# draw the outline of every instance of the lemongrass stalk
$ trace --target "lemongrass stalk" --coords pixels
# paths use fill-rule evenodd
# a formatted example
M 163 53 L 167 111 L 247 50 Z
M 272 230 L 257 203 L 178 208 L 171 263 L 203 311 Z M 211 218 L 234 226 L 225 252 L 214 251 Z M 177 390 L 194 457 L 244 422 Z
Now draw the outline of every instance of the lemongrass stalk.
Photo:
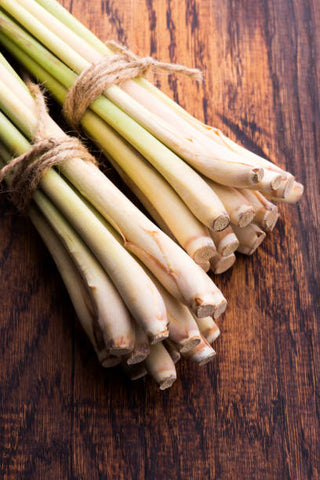
M 75 186 L 110 222 L 115 229 L 120 232 L 127 248 L 140 258 L 171 293 L 189 306 L 200 316 L 205 316 L 217 309 L 225 308 L 226 302 L 220 291 L 206 275 L 195 264 L 187 254 L 153 224 L 95 167 L 91 163 L 72 158 L 60 166 L 63 172 Z M 100 131 L 104 124 L 97 116 L 90 116 L 90 124 L 93 131 Z M 13 54 L 17 54 L 21 61 L 26 62 L 26 56 L 20 54 L 11 42 L 7 42 Z M 32 70 L 38 66 L 32 62 Z M 56 92 L 62 93 L 57 87 Z M 39 74 L 39 69 L 34 70 Z M 27 65 L 30 64 L 27 57 Z
M 228 256 L 235 252 L 239 246 L 239 242 L 231 226 L 228 226 L 224 231 L 220 232 L 210 232 L 216 246 L 217 253 L 223 256 Z
M 97 307 L 98 321 L 103 334 L 105 343 L 111 355 L 121 356 L 127 354 L 132 351 L 134 347 L 135 337 L 134 331 L 129 313 L 116 289 L 99 264 L 92 255 L 86 246 L 50 201 L 40 191 L 36 191 L 33 198 L 41 211 L 64 244 L 67 250 L 72 256 L 82 276 L 86 282 Z
M 170 355 L 162 343 L 159 343 L 150 347 L 150 352 L 149 356 L 145 359 L 145 365 L 148 372 L 153 378 L 159 386 L 161 391 L 171 387 L 177 378 L 175 366 L 172 360 Z
M 236 260 L 236 257 L 234 253 L 232 253 L 227 256 L 223 256 L 218 253 L 210 260 L 211 269 L 214 274 L 221 274 L 225 272 L 233 266 Z
M 294 181 L 292 189 L 285 198 L 279 198 L 274 195 L 269 193 L 265 194 L 267 198 L 274 201 L 278 201 L 286 203 L 293 204 L 298 202 L 302 196 L 304 191 L 304 187 L 301 183 Z
M 181 243 L 186 243 L 186 231 L 194 231 L 195 237 L 200 233 L 202 236 L 206 231 L 185 204 L 166 180 L 131 147 L 118 135 L 110 129 L 108 129 L 108 141 L 110 146 L 104 151 L 123 171 L 148 199 L 165 221 L 170 229 L 175 235 L 177 239 L 181 238 Z M 209 203 L 201 207 L 209 211 L 200 216 L 210 218 L 210 222 L 205 222 L 214 230 L 220 231 L 224 229 L 230 221 L 226 212 L 223 204 L 217 195 L 211 193 Z M 180 217 L 179 224 L 176 223 Z
M 246 227 L 242 228 L 232 225 L 233 229 L 239 241 L 239 246 L 237 249 L 237 251 L 244 254 L 249 255 L 253 254 L 263 241 L 266 237 L 266 233 L 255 224 L 251 224 Z
M 276 224 L 279 216 L 278 207 L 266 199 L 266 197 L 259 192 L 253 191 L 246 189 L 241 190 L 241 192 L 247 199 L 251 204 L 255 210 L 255 214 L 253 222 L 265 231 L 268 232 L 272 231 Z
M 123 362 L 121 366 L 126 375 L 131 379 L 129 380 L 135 381 L 140 379 L 146 376 L 148 372 L 144 364 L 143 363 L 132 365 L 128 365 L 127 363 Z
M 190 350 L 200 342 L 200 332 L 193 316 L 187 307 L 173 297 L 154 279 L 157 287 L 164 301 L 166 308 L 168 319 L 169 337 L 178 347 L 181 352 Z
M 181 355 L 178 349 L 174 343 L 169 339 L 165 339 L 163 343 L 164 343 L 164 345 L 171 357 L 174 364 L 178 363 L 180 361 L 181 357 Z
M 30 206 L 28 213 L 31 220 L 47 247 L 58 269 L 80 322 L 88 337 L 96 353 L 98 358 L 101 363 L 108 357 L 107 351 L 97 317 L 97 313 L 94 310 L 92 299 L 89 294 L 77 269 L 70 256 L 48 223 L 40 213 L 34 206 Z
M 182 355 L 194 362 L 202 366 L 206 364 L 210 361 L 216 356 L 216 352 L 215 351 L 203 336 L 201 338 L 201 342 L 193 349 Z
M 209 233 L 209 240 L 207 235 L 194 238 L 191 237 L 186 245 L 181 245 L 192 259 L 206 272 L 208 272 L 210 268 L 210 263 L 208 259 L 212 258 L 216 254 L 216 249 L 212 238 Z M 109 157 L 109 159 L 123 180 L 139 200 L 162 231 L 175 241 L 177 240 L 155 208 L 151 203 L 123 171 Z M 204 230 L 207 234 L 208 231 Z
M 196 319 L 199 329 L 202 335 L 207 341 L 211 345 L 219 336 L 221 332 L 218 326 L 212 318 L 213 317 L 207 317 L 200 319 Z
M 129 177 L 112 157 L 108 156 L 110 161 L 124 181 L 137 197 L 161 229 L 176 239 L 182 247 L 196 263 L 201 264 L 214 256 L 216 249 L 213 241 L 206 227 L 197 220 L 187 207 L 183 204 L 179 198 L 167 183 L 162 184 L 163 179 L 159 176 L 153 184 L 154 197 L 150 201 L 150 196 L 146 196 L 138 184 L 133 182 L 132 178 Z M 137 172 L 139 177 L 143 178 L 143 166 L 139 169 L 137 164 Z M 129 162 L 127 154 L 126 158 Z
M 259 190 L 265 195 L 273 196 L 278 199 L 282 199 L 288 196 L 292 190 L 295 179 L 295 177 L 289 173 L 285 172 L 280 176 L 279 185 L 276 189 L 268 188 L 260 188 L 259 184 L 252 186 L 247 187 L 248 189 L 253 190 Z
M 243 157 L 250 160 L 254 163 L 268 170 L 280 173 L 281 175 L 285 176 L 290 174 L 277 165 L 270 161 L 248 150 L 244 147 L 238 144 L 225 135 L 223 133 L 220 129 L 211 127 L 206 127 L 207 134 L 215 138 L 217 142 L 228 147 L 231 152 L 237 153 Z
M 221 200 L 227 211 L 229 216 L 232 223 L 237 225 L 242 228 L 249 224 L 253 220 L 254 216 L 254 210 L 251 204 L 247 200 L 241 193 L 241 191 L 234 188 L 226 187 L 213 182 L 208 179 L 207 183 Z
M 105 92 L 105 96 L 111 100 L 131 117 L 162 142 L 202 173 L 220 182 L 235 186 L 247 186 L 257 182 L 263 177 L 263 169 L 253 168 L 250 164 L 246 166 L 243 160 L 239 161 L 238 156 L 231 153 L 225 148 L 217 144 L 205 146 L 203 139 L 183 137 L 179 131 L 174 129 L 175 125 L 169 124 L 146 108 L 117 86 L 111 86 Z M 81 73 L 86 68 L 102 56 L 83 41 L 82 48 L 82 55 L 77 52 L 80 47 L 81 40 L 69 29 L 32 0 L 2 0 L 2 7 L 37 38 L 60 59 L 77 73 Z M 159 106 L 155 111 L 159 112 Z
M 164 304 L 160 295 L 155 286 L 139 264 L 132 257 L 117 241 L 109 230 L 105 228 L 94 213 L 90 211 L 79 197 L 52 168 L 42 178 L 39 185 L 78 233 L 83 240 L 94 253 L 102 266 L 109 275 L 134 318 L 144 326 L 148 334 L 153 340 L 163 336 L 167 330 L 167 322 Z M 13 154 L 20 154 L 30 150 L 30 145 L 12 124 L 0 113 L 0 139 Z
M 56 177 L 54 182 L 48 182 L 45 175 L 41 181 L 40 186 L 63 213 L 87 244 L 94 252 L 101 264 L 109 274 L 134 318 L 141 324 L 152 341 L 158 341 L 167 336 L 166 315 L 161 297 L 153 283 L 133 258 L 117 241 L 109 230 L 102 223 L 93 212 L 88 209 L 85 203 L 81 201 L 75 192 L 63 181 L 59 175 L 52 171 L 51 175 Z M 141 280 L 142 284 L 138 285 Z
M 132 365 L 140 363 L 145 360 L 145 358 L 149 355 L 150 351 L 149 343 L 148 338 L 145 332 L 142 327 L 135 322 L 135 342 L 134 347 L 132 351 L 128 356 L 126 360 L 128 365 Z
M 26 85 L 2 54 L 0 52 L 0 70 L 1 74 L 0 75 L 5 85 L 11 85 L 15 92 L 16 96 L 30 108 L 33 108 L 33 100 L 30 96 L 30 93 Z
M 113 356 L 107 351 L 103 336 L 103 332 L 101 331 L 90 293 L 85 286 L 77 268 L 67 251 L 49 224 L 35 207 L 31 205 L 28 212 L 29 217 L 46 245 L 58 269 L 64 283 L 81 325 L 88 337 L 95 351 L 99 361 L 104 368 L 109 368 L 117 365 L 121 362 L 121 358 Z

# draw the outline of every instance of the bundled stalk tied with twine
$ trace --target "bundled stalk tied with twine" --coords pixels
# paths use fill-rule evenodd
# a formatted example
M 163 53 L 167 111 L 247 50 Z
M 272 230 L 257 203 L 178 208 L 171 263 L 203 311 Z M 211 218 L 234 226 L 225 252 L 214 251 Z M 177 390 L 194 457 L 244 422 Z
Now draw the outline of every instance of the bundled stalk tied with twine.
M 163 62 L 157 60 L 152 57 L 144 57 L 140 58 L 128 49 L 114 41 L 109 41 L 105 44 L 114 51 L 115 55 L 102 57 L 98 62 L 92 64 L 79 75 L 68 93 L 63 106 L 64 115 L 73 128 L 78 129 L 81 120 L 88 107 L 107 89 L 114 85 L 118 85 L 127 80 L 145 75 L 151 68 L 164 71 L 168 73 L 176 73 L 185 75 L 199 82 L 203 80 L 202 72 L 196 68 L 189 68 L 183 65 Z
M 71 157 L 77 157 L 83 160 L 92 162 L 96 164 L 96 161 L 77 138 L 69 136 L 65 134 L 55 138 L 46 136 L 46 127 L 48 119 L 47 109 L 44 96 L 39 86 L 28 81 L 27 84 L 34 97 L 37 108 L 38 118 L 38 127 L 36 133 L 33 138 L 33 144 L 31 149 L 27 152 L 14 158 L 0 170 L 0 182 L 2 182 L 7 175 L 11 175 L 11 182 L 10 195 L 12 201 L 20 212 L 25 212 L 42 177 L 52 166 L 57 166 Z

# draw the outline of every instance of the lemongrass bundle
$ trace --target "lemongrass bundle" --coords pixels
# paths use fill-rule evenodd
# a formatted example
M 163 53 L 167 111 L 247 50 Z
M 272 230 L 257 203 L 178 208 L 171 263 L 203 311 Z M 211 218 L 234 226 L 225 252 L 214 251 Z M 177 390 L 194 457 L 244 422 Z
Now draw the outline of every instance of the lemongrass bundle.
M 141 364 L 141 377 L 147 370 L 162 388 L 169 387 L 177 376 L 174 369 L 175 349 L 203 365 L 216 354 L 204 338 L 213 340 L 219 329 L 208 316 L 218 317 L 226 308 L 226 299 L 205 273 L 210 269 L 216 274 L 224 272 L 235 263 L 234 251 L 251 255 L 275 225 L 279 216 L 277 207 L 269 200 L 293 203 L 300 199 L 304 189 L 290 173 L 232 141 L 219 130 L 201 123 L 141 76 L 143 69 L 133 75 L 127 72 L 143 62 L 119 45 L 111 44 L 105 45 L 54 0 L 2 0 L 0 7 L 0 41 L 32 75 L 44 84 L 63 108 L 68 120 L 73 127 L 79 122 L 83 130 L 100 148 L 161 229 L 140 212 L 92 163 L 73 157 L 60 165 L 61 177 L 51 170 L 41 179 L 40 187 L 44 194 L 36 191 L 35 200 L 42 211 L 69 253 L 72 249 L 64 239 L 69 227 L 94 254 L 99 265 L 118 291 L 133 319 L 130 324 L 130 315 L 126 317 L 127 343 L 109 340 L 117 337 L 117 331 L 107 321 L 102 334 L 107 345 L 105 363 L 110 364 L 118 359 L 128 365 Z M 0 139 L 11 155 L 16 155 L 29 148 L 37 129 L 37 107 L 33 98 L 0 57 L 0 106 L 4 116 L 0 117 Z M 63 133 L 52 120 L 46 119 L 47 136 L 59 137 Z M 132 301 L 133 283 L 137 284 L 139 302 Z M 126 264 L 133 278 L 126 283 L 124 272 Z M 59 215 L 64 218 L 65 228 L 57 228 Z M 127 75 L 120 84 L 121 76 L 119 62 Z M 135 255 L 144 267 L 138 268 L 131 254 Z M 155 276 L 155 283 L 148 277 L 148 270 Z M 154 292 L 154 303 L 150 303 L 150 291 Z M 165 307 L 170 321 L 168 329 Z
M 60 176 L 53 167 L 41 176 L 38 188 L 33 194 L 32 204 L 28 210 L 30 217 L 53 255 L 82 324 L 103 367 L 110 367 L 120 364 L 129 366 L 126 370 L 132 378 L 142 377 L 147 370 L 132 367 L 145 362 L 147 369 L 162 389 L 170 387 L 177 375 L 168 359 L 168 354 L 176 363 L 180 354 L 175 344 L 169 341 L 153 350 L 152 345 L 161 342 L 169 335 L 164 297 L 171 316 L 175 315 L 182 329 L 191 325 L 200 342 L 200 332 L 189 310 L 161 286 L 161 278 L 155 279 L 158 289 L 147 272 L 122 246 L 119 232 L 92 206 L 103 190 L 103 177 L 108 185 L 113 185 L 105 178 L 94 165 L 73 156 L 71 150 L 70 157 L 59 164 Z M 36 107 L 34 98 L 4 58 L 0 55 L 0 155 L 2 162 L 10 164 L 12 157 L 33 149 L 30 141 L 36 128 Z M 63 142 L 64 134 L 51 119 L 45 110 L 40 111 L 46 135 L 54 135 Z M 209 284 L 217 299 L 221 294 L 211 281 L 187 255 L 183 254 L 197 274 Z M 96 191 L 91 180 L 82 178 L 88 171 L 89 164 L 94 178 L 99 173 L 99 182 Z M 168 259 L 176 247 L 177 252 L 181 251 L 171 239 L 168 244 L 172 248 L 167 251 L 163 250 L 163 255 Z M 215 316 L 221 315 L 226 305 L 224 301 L 215 303 Z M 113 199 L 125 197 L 112 186 Z M 78 181 L 67 182 L 63 173 L 69 171 L 69 181 L 75 177 Z M 15 86 L 15 93 L 10 91 L 7 85 Z M 163 367 L 171 375 L 163 377 Z M 75 187 L 79 184 L 83 185 L 81 192 Z M 131 204 L 126 198 L 127 212 Z M 193 348 L 196 344 L 194 340 L 188 347 Z M 74 173 L 69 163 L 78 169 Z M 10 173 L 6 179 L 10 185 L 11 179 Z M 184 318 L 180 318 L 179 312 L 184 312 Z M 25 115 L 24 121 L 20 115 L 22 111 Z M 137 217 L 133 216 L 130 221 L 135 222 Z M 113 222 L 119 219 L 113 214 Z M 195 313 L 199 315 L 199 306 Z M 35 93 L 40 93 L 33 87 Z M 81 194 L 86 193 L 86 199 Z M 205 310 L 200 315 L 204 316 Z
M 289 195 L 294 183 L 294 177 L 277 166 L 238 145 L 223 135 L 220 130 L 206 126 L 191 116 L 142 77 L 125 80 L 120 85 L 114 84 L 101 88 L 101 95 L 89 105 L 82 117 L 81 124 L 90 137 L 99 145 L 129 186 L 140 199 L 156 222 L 180 244 L 206 272 L 219 258 L 214 251 L 217 245 L 212 245 L 204 229 L 209 228 L 213 236 L 227 228 L 230 214 L 233 224 L 244 227 L 252 221 L 259 224 L 260 219 L 255 207 L 244 194 L 245 188 L 282 200 Z M 90 65 L 115 58 L 116 53 L 132 58 L 132 54 L 115 45 L 106 46 L 77 21 L 54 0 L 5 0 L 2 4 L 3 13 L 0 12 L 0 40 L 38 79 L 44 82 L 59 102 L 64 103 L 69 91 L 81 73 L 89 71 Z M 236 240 L 222 253 L 217 249 L 219 255 L 230 256 L 229 263 L 231 267 Z M 162 277 L 162 282 L 171 293 L 177 295 L 173 283 Z M 149 257 L 143 260 L 154 273 L 158 266 Z M 216 271 L 222 271 L 229 267 L 224 258 Z M 209 178 L 214 181 L 220 194 L 215 196 Z M 141 250 L 134 250 L 135 254 L 141 259 Z M 271 230 L 278 218 L 275 214 L 273 226 L 265 228 Z M 200 177 L 196 171 L 206 175 L 207 179 Z M 174 218 L 187 219 L 180 222 L 174 222 Z M 164 195 L 156 195 L 157 187 Z M 199 310 L 204 315 L 208 309 Z M 143 171 L 141 178 L 136 173 Z M 162 205 L 160 198 L 166 198 Z M 157 275 L 162 275 L 158 268 Z

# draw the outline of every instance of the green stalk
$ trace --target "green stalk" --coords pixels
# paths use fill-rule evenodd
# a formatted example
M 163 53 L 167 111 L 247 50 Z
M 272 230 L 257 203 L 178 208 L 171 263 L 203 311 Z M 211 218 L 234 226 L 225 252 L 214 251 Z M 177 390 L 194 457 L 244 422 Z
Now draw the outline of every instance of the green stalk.
M 31 220 L 48 249 L 58 269 L 72 302 L 78 318 L 82 326 L 90 340 L 102 366 L 104 361 L 109 356 L 104 342 L 102 333 L 98 325 L 97 319 L 97 315 L 94 311 L 92 300 L 77 269 L 63 245 L 54 232 L 48 223 L 40 213 L 34 206 L 30 206 L 28 214 Z
M 260 192 L 252 191 L 247 189 L 243 189 L 242 193 L 251 204 L 255 210 L 255 214 L 253 219 L 253 223 L 254 223 L 264 230 L 265 232 L 269 232 L 273 230 L 276 224 L 279 217 L 278 207 L 266 199 Z
M 118 147 L 119 147 L 117 152 L 117 142 L 112 143 L 113 156 L 108 155 L 108 158 L 127 185 L 139 199 L 143 204 L 155 221 L 160 217 L 166 226 L 189 255 L 196 263 L 200 263 L 213 257 L 215 250 L 214 244 L 210 236 L 207 228 L 196 219 L 192 213 L 181 200 L 167 182 L 151 167 L 146 163 L 142 157 L 119 138 Z M 219 199 L 218 199 L 222 212 L 226 215 L 223 205 Z M 117 157 L 117 161 L 113 160 Z
M 236 260 L 236 257 L 234 253 L 232 253 L 226 256 L 220 255 L 218 252 L 210 261 L 210 267 L 213 273 L 217 275 L 217 274 L 221 274 L 225 272 L 233 266 Z
M 221 332 L 218 326 L 211 317 L 204 317 L 206 318 L 199 319 L 195 318 L 201 333 L 206 339 L 209 344 L 211 344 L 217 339 Z
M 171 387 L 177 378 L 175 366 L 172 360 L 170 355 L 162 343 L 158 343 L 157 345 L 152 345 L 150 348 L 150 352 L 149 356 L 145 359 L 145 365 L 148 372 L 154 379 L 159 385 L 161 391 Z
M 36 191 L 33 198 L 38 207 L 56 233 L 63 243 L 65 247 L 74 260 L 82 277 L 88 286 L 95 303 L 97 311 L 97 320 L 103 334 L 105 344 L 110 353 L 117 356 L 127 354 L 134 349 L 134 340 L 135 336 L 131 317 L 118 292 L 104 271 L 83 242 L 56 208 L 46 197 L 41 191 Z
M 164 234 L 121 194 L 114 186 L 99 170 L 89 163 L 71 159 L 62 166 L 63 172 L 75 186 L 110 223 L 121 234 L 127 248 L 140 258 L 171 293 L 193 309 L 199 316 L 211 314 L 216 308 L 220 309 L 222 304 L 226 303 L 221 293 L 213 283 L 176 244 Z M 63 92 L 59 84 L 46 74 L 44 70 L 1 34 L 0 37 L 13 54 L 42 81 L 47 81 L 47 85 L 53 88 L 56 97 L 61 99 Z M 83 124 L 93 135 L 99 133 L 99 141 L 103 144 L 104 138 L 101 134 L 105 125 L 98 117 L 91 112 L 87 112 L 84 117 Z
M 210 187 L 220 199 L 227 211 L 229 216 L 232 223 L 237 225 L 242 228 L 249 224 L 253 220 L 255 212 L 254 209 L 248 200 L 241 193 L 243 189 L 240 190 L 233 188 L 220 185 L 208 179 L 207 178 L 207 182 Z
M 266 237 L 266 233 L 255 224 L 250 224 L 244 228 L 240 228 L 234 225 L 232 225 L 233 230 L 239 241 L 239 245 L 237 249 L 238 252 L 248 255 L 252 255 L 260 245 Z
M 185 357 L 198 364 L 202 366 L 206 364 L 210 361 L 216 356 L 216 352 L 215 351 L 207 341 L 204 337 L 202 337 L 201 342 L 192 350 L 182 355 Z

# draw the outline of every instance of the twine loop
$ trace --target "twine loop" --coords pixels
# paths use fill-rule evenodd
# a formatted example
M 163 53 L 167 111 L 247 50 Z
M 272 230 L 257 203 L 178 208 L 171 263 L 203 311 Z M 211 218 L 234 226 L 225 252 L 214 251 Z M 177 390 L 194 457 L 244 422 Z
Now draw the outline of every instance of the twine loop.
M 106 44 L 116 53 L 111 56 L 106 56 L 97 62 L 92 64 L 79 75 L 73 85 L 70 89 L 64 103 L 63 111 L 66 118 L 73 128 L 77 129 L 84 114 L 87 109 L 91 104 L 95 100 L 107 89 L 113 85 L 117 85 L 124 81 L 145 75 L 150 68 L 164 71 L 168 73 L 176 73 L 185 75 L 197 81 L 202 81 L 203 77 L 201 71 L 195 68 L 189 68 L 183 65 L 162 62 L 150 57 L 139 57 L 125 47 L 113 41 L 110 41 Z
M 38 85 L 33 84 L 29 81 L 28 86 L 34 97 L 37 109 L 38 117 L 38 127 L 33 139 L 33 144 L 29 151 L 13 159 L 5 166 L 0 171 L 0 183 L 8 174 L 11 178 L 11 184 L 10 193 L 11 199 L 20 212 L 25 212 L 42 177 L 49 169 L 73 157 L 81 158 L 83 160 L 97 163 L 78 139 L 64 134 L 56 138 L 50 137 L 46 137 L 46 128 L 50 118 L 48 114 L 44 96 Z

